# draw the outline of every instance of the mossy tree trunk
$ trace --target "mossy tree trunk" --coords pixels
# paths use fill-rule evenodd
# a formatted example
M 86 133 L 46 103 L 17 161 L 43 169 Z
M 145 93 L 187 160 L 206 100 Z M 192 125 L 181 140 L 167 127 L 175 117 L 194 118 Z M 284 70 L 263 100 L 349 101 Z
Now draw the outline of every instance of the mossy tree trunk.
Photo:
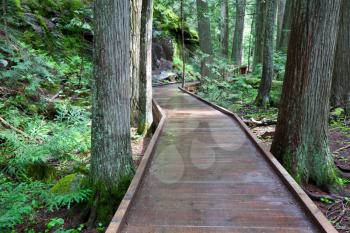
M 312 1 L 304 0 L 294 0 L 295 12 L 292 23 L 292 28 L 287 60 L 285 77 L 277 125 L 271 151 L 295 178 L 299 183 L 306 183 L 312 181 L 321 186 L 328 187 L 334 184 L 336 176 L 334 161 L 328 145 L 328 135 L 329 99 L 331 92 L 331 88 L 333 65 L 333 59 L 335 52 L 338 19 L 341 0 L 316 0 Z
M 147 133 L 148 129 L 150 128 L 153 121 L 152 108 L 152 45 L 153 11 L 153 0 L 142 0 L 141 30 L 140 63 L 139 103 L 140 108 L 139 115 L 139 120 L 138 133 L 143 134 Z
M 256 0 L 256 18 L 255 23 L 256 21 L 255 28 L 255 42 L 254 53 L 253 66 L 253 70 L 256 70 L 260 63 L 261 64 L 262 64 L 263 58 L 263 49 L 265 33 L 265 29 L 266 4 L 265 0 Z
M 244 26 L 245 12 L 246 4 L 246 0 L 236 0 L 236 20 L 234 34 L 233 38 L 232 53 L 231 57 L 232 59 L 233 64 L 240 66 L 242 62 L 242 50 L 243 40 Z
M 285 8 L 284 13 L 283 19 L 282 28 L 280 35 L 281 36 L 277 38 L 277 47 L 276 49 L 285 53 L 287 53 L 290 35 L 291 27 L 292 16 L 293 10 L 293 0 L 286 0 Z
M 350 1 L 346 0 L 342 2 L 340 19 L 339 23 L 337 44 L 335 57 L 334 62 L 333 80 L 332 84 L 331 105 L 334 107 L 341 107 L 346 110 L 346 114 L 350 117 L 350 56 L 347 54 L 350 50 Z
M 142 0 L 130 0 L 130 24 L 131 28 L 130 32 L 131 36 L 130 45 L 130 77 L 131 87 L 130 85 L 131 93 L 131 126 L 137 127 L 138 122 L 139 104 L 139 96 L 140 68 L 139 70 L 140 64 L 140 36 L 141 14 Z
M 90 226 L 97 222 L 107 223 L 113 215 L 120 200 L 121 195 L 126 189 L 134 171 L 131 153 L 130 134 L 130 106 L 129 87 L 130 83 L 129 78 L 129 57 L 130 35 L 129 1 L 111 0 L 100 0 L 94 2 L 94 17 L 95 21 L 94 32 L 94 53 L 93 57 L 94 67 L 92 129 L 91 177 L 96 193 L 91 212 L 89 222 Z
M 197 14 L 198 28 L 199 36 L 200 48 L 203 53 L 204 53 L 206 57 L 201 61 L 201 77 L 210 76 L 210 69 L 208 66 L 211 60 L 212 52 L 213 54 L 210 26 L 210 20 L 208 16 L 209 11 L 208 8 L 208 4 L 207 0 L 196 0 L 197 6 Z
M 256 100 L 256 104 L 259 106 L 268 107 L 270 100 L 270 92 L 272 84 L 272 81 L 274 73 L 274 63 L 273 59 L 274 53 L 274 36 L 275 20 L 277 4 L 276 5 L 276 0 L 270 0 L 266 2 L 267 6 L 267 10 L 265 29 L 265 34 L 263 56 L 263 66 L 261 82 Z
M 276 49 L 279 41 L 280 41 L 282 30 L 284 16 L 286 4 L 286 0 L 278 0 L 277 3 L 278 7 L 277 8 L 277 27 L 276 44 Z
M 221 9 L 220 28 L 220 39 L 222 55 L 226 58 L 228 58 L 229 52 L 229 18 L 228 14 L 229 14 L 228 0 L 222 0 L 221 3 Z

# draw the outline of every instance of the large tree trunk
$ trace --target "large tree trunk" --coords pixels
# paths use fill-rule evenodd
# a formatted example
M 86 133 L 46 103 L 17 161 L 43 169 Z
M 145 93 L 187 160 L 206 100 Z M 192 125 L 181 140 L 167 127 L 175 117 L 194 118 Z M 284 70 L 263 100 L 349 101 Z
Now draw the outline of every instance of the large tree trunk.
M 275 24 L 276 6 L 277 8 L 276 0 L 269 0 L 267 3 L 267 11 L 265 29 L 264 51 L 263 64 L 262 77 L 258 93 L 256 100 L 257 105 L 260 106 L 267 107 L 270 102 L 270 92 L 272 84 L 272 81 L 274 73 L 274 63 L 273 59 L 274 51 L 273 47 L 274 43 L 274 28 Z
M 197 13 L 198 27 L 199 37 L 200 47 L 201 51 L 207 56 L 201 61 L 201 77 L 210 76 L 210 70 L 208 66 L 211 60 L 212 50 L 212 44 L 210 28 L 210 20 L 208 17 L 209 10 L 208 9 L 208 4 L 207 0 L 196 0 L 197 6 Z
M 288 49 L 289 40 L 290 36 L 291 26 L 291 22 L 293 17 L 292 12 L 293 14 L 293 1 L 295 0 L 286 0 L 284 15 L 283 19 L 282 28 L 280 36 L 277 41 L 277 50 L 281 51 L 286 53 Z
M 242 46 L 243 42 L 244 24 L 246 2 L 246 1 L 247 0 L 236 0 L 236 19 L 234 35 L 233 40 L 232 54 L 231 56 L 233 63 L 239 66 L 241 65 L 242 61 Z
M 254 57 L 253 64 L 253 68 L 255 71 L 259 64 L 262 64 L 263 58 L 264 36 L 265 38 L 264 32 L 265 34 L 265 24 L 266 8 L 266 4 L 265 0 L 256 0 L 256 12 L 255 39 Z
M 281 37 L 283 23 L 284 15 L 285 12 L 286 0 L 278 0 L 277 2 L 278 6 L 277 15 L 277 29 L 276 44 L 276 48 L 279 42 Z
M 132 177 L 134 169 L 131 153 L 130 134 L 130 105 L 129 88 L 130 82 L 129 69 L 130 24 L 129 19 L 129 1 L 112 0 L 100 0 L 94 2 L 94 17 L 95 21 L 94 34 L 94 55 L 93 57 L 94 65 L 93 102 L 92 119 L 92 140 L 91 173 L 92 179 L 96 193 L 95 200 L 92 207 L 89 223 L 93 225 L 96 221 L 106 223 L 112 217 L 117 206 Z
M 152 107 L 152 44 L 153 4 L 153 0 L 142 0 L 142 6 L 141 29 L 141 33 L 140 72 L 140 82 L 139 103 L 140 107 L 139 118 L 139 123 L 138 132 L 141 134 L 145 134 L 148 130 L 153 122 Z
M 131 12 L 130 17 L 131 35 L 130 46 L 130 70 L 131 92 L 131 126 L 137 127 L 138 122 L 139 104 L 139 90 L 140 68 L 139 70 L 140 64 L 140 36 L 141 14 L 142 0 L 130 0 L 130 4 L 131 4 L 130 8 Z
M 341 0 L 315 0 L 311 1 L 303 0 L 294 0 L 294 14 L 286 68 L 286 71 L 277 125 L 271 151 L 295 178 L 299 182 L 315 181 L 318 185 L 327 186 L 334 184 L 336 176 L 334 161 L 328 145 L 328 135 L 329 99 L 331 92 L 331 88 L 333 65 L 333 59 L 335 52 L 338 19 Z
M 222 53 L 224 57 L 228 58 L 229 50 L 228 45 L 229 47 L 229 28 L 228 5 L 228 0 L 221 0 L 221 9 L 220 28 L 220 40 Z
M 346 0 L 342 0 L 341 13 L 339 24 L 337 44 L 335 57 L 334 64 L 333 81 L 332 86 L 331 105 L 335 107 L 341 107 L 345 109 L 347 116 L 350 116 L 350 56 L 347 54 L 350 50 L 350 1 Z

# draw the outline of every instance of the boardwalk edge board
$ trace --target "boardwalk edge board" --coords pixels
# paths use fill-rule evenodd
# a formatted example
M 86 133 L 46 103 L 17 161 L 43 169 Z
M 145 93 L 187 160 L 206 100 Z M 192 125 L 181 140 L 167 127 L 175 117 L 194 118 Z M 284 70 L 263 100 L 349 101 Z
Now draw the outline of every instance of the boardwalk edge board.
M 194 97 L 210 106 L 219 111 L 232 118 L 236 121 L 256 147 L 264 156 L 264 157 L 291 192 L 301 205 L 307 212 L 311 218 L 321 231 L 327 233 L 336 233 L 338 232 L 334 227 L 328 220 L 321 211 L 309 197 L 294 179 L 287 171 L 270 152 L 265 150 L 258 142 L 257 138 L 250 130 L 238 115 L 226 109 L 208 101 L 191 92 L 188 91 L 182 87 L 178 87 L 181 91 Z M 187 88 L 188 86 L 184 87 Z
M 120 232 L 129 210 L 136 195 L 138 191 L 144 175 L 151 161 L 155 147 L 156 147 L 159 137 L 161 134 L 166 119 L 166 115 L 156 101 L 153 98 L 153 104 L 152 108 L 154 116 L 154 122 L 157 126 L 157 127 L 145 152 L 133 178 L 127 191 L 117 210 L 108 227 L 105 233 L 116 233 Z

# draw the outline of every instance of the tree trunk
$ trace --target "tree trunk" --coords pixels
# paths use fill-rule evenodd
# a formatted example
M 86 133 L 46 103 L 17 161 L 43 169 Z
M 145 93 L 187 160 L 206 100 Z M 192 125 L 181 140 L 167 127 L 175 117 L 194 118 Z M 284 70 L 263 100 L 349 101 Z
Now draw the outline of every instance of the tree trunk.
M 274 76 L 274 63 L 273 59 L 274 51 L 273 47 L 274 43 L 274 33 L 275 21 L 276 9 L 277 5 L 276 4 L 276 0 L 271 0 L 267 2 L 267 9 L 265 29 L 264 51 L 262 77 L 258 93 L 256 100 L 256 104 L 259 106 L 268 107 L 270 100 L 270 92 L 272 84 L 273 74 Z
M 331 88 L 333 65 L 340 5 L 341 0 L 316 0 L 312 1 L 302 0 L 294 0 L 294 14 L 286 67 L 286 71 L 277 125 L 271 151 L 295 178 L 299 183 L 312 181 L 319 185 L 327 187 L 334 184 L 336 176 L 334 161 L 328 145 L 328 134 L 329 100 L 331 92 Z
M 198 27 L 199 37 L 200 47 L 201 51 L 205 54 L 206 57 L 201 61 L 201 77 L 210 76 L 210 70 L 208 66 L 211 60 L 212 50 L 212 44 L 210 28 L 210 21 L 207 14 L 209 13 L 208 6 L 208 2 L 205 0 L 196 0 L 197 6 L 197 13 Z
M 220 28 L 220 40 L 222 53 L 225 58 L 228 58 L 229 50 L 228 46 L 229 46 L 228 42 L 229 38 L 229 29 L 228 6 L 228 0 L 222 0 L 221 3 L 221 9 Z
M 140 64 L 140 36 L 141 14 L 142 0 L 130 0 L 130 14 L 131 37 L 130 44 L 130 66 L 131 96 L 131 126 L 137 127 L 138 122 L 139 104 L 139 90 L 140 68 L 139 70 Z
M 247 0 L 236 0 L 236 19 L 234 35 L 233 40 L 232 54 L 231 56 L 233 63 L 234 64 L 240 66 L 242 62 L 242 46 L 243 42 L 244 24 L 246 2 L 246 1 Z
M 140 82 L 139 103 L 140 107 L 139 118 L 139 122 L 138 133 L 143 134 L 147 132 L 151 125 L 153 121 L 152 108 L 152 41 L 153 7 L 153 0 L 142 0 L 142 6 L 141 29 L 141 39 L 140 66 Z
M 264 40 L 265 34 L 264 36 L 265 30 L 265 22 L 266 8 L 266 4 L 265 0 L 256 0 L 256 15 L 255 36 L 255 46 L 254 53 L 253 68 L 255 71 L 259 64 L 262 64 L 263 58 L 263 50 Z
M 181 18 L 181 41 L 182 45 L 181 49 L 182 61 L 182 88 L 185 88 L 186 70 L 186 66 L 185 51 L 185 39 L 184 24 L 185 20 L 184 13 L 184 0 L 181 0 L 180 4 Z
M 284 15 L 283 20 L 281 33 L 280 37 L 277 41 L 277 50 L 287 53 L 290 35 L 291 27 L 291 22 L 293 17 L 292 12 L 293 14 L 293 0 L 286 0 Z
M 347 51 L 350 51 L 350 1 L 346 0 L 343 0 L 341 7 L 341 14 L 339 22 L 338 35 L 334 65 L 333 79 L 332 86 L 331 105 L 335 107 L 343 107 L 346 111 L 346 115 L 350 117 L 350 76 L 349 78 L 350 70 L 350 58 Z
M 278 0 L 277 5 L 278 3 L 277 18 L 277 28 L 276 45 L 276 49 L 281 37 L 283 22 L 284 14 L 285 12 L 286 0 Z
M 113 215 L 119 202 L 127 188 L 132 176 L 134 169 L 131 153 L 130 134 L 130 106 L 129 87 L 130 83 L 129 68 L 130 25 L 129 10 L 129 1 L 112 0 L 100 0 L 94 2 L 94 17 L 95 21 L 94 34 L 94 55 L 93 57 L 94 65 L 93 102 L 92 119 L 92 144 L 91 167 L 92 179 L 96 194 L 89 221 L 90 225 L 98 222 L 107 223 Z

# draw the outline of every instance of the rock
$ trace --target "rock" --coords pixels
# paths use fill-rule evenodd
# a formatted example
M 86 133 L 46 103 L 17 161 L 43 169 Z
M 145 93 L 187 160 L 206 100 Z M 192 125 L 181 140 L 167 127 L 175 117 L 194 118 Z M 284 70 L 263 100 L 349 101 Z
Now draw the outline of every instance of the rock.
M 178 77 L 176 73 L 165 71 L 163 71 L 159 74 L 153 75 L 153 81 L 157 83 L 165 80 L 170 81 L 176 81 L 177 76 Z
M 7 60 L 1 59 L 0 60 L 0 68 L 6 68 L 8 65 L 9 64 Z
M 51 188 L 51 192 L 55 193 L 60 194 L 70 193 L 80 189 L 82 184 L 85 177 L 84 175 L 77 173 L 73 173 L 62 178 Z
M 48 19 L 44 17 L 41 17 L 42 20 L 39 20 L 42 22 L 39 22 L 38 18 L 33 14 L 29 13 L 25 13 L 26 23 L 30 25 L 36 33 L 41 34 L 45 33 L 44 32 L 43 26 L 48 30 L 52 30 L 55 28 L 55 24 L 51 21 Z M 46 25 L 41 25 L 41 24 L 45 24 Z
M 172 63 L 174 50 L 173 47 L 173 42 L 171 38 L 170 37 L 168 38 L 157 38 L 153 39 L 152 48 L 152 60 L 153 70 L 167 70 L 172 68 Z

